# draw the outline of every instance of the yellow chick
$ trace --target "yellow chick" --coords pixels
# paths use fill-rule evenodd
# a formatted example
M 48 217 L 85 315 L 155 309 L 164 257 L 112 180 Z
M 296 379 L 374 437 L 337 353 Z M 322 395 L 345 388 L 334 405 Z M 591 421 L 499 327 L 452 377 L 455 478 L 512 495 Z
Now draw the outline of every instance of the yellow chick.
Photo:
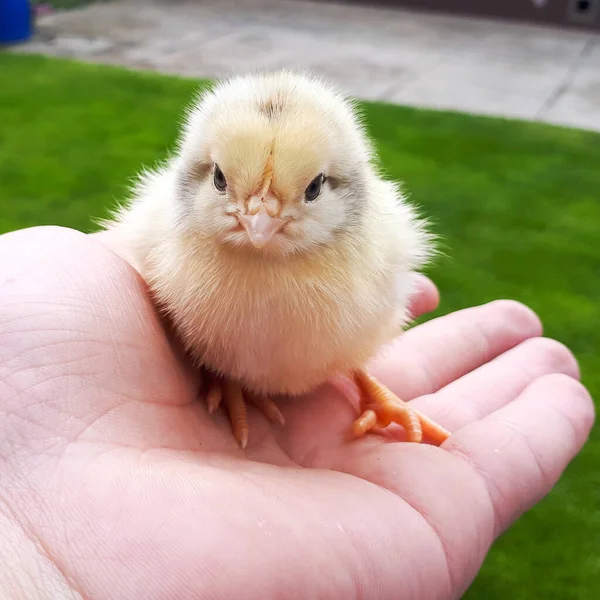
M 142 173 L 133 198 L 106 226 L 118 237 L 121 252 L 144 277 L 158 305 L 169 317 L 191 357 L 209 374 L 208 405 L 211 413 L 225 400 L 236 439 L 245 448 L 249 436 L 245 401 L 254 402 L 271 420 L 284 422 L 272 396 L 305 394 L 339 373 L 353 378 L 361 392 L 363 413 L 353 425 L 356 436 L 397 421 L 405 428 L 408 441 L 420 442 L 424 433 L 438 444 L 450 434 L 403 402 L 364 369 L 376 352 L 400 333 L 409 320 L 407 309 L 413 272 L 422 266 L 432 251 L 431 236 L 395 184 L 380 177 L 374 165 L 375 155 L 353 103 L 315 76 L 285 71 L 232 78 L 203 93 L 188 113 L 176 155 L 158 170 Z

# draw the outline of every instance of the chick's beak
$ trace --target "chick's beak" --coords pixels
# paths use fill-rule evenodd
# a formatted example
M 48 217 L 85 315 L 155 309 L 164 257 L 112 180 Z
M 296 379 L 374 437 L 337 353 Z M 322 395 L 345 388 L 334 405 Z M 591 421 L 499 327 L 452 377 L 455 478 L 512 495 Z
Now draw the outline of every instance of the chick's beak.
M 248 214 L 238 215 L 239 221 L 246 231 L 252 243 L 256 248 L 263 248 L 281 228 L 286 224 L 287 220 L 279 217 L 271 216 L 268 211 L 266 205 L 263 204 L 255 214 Z

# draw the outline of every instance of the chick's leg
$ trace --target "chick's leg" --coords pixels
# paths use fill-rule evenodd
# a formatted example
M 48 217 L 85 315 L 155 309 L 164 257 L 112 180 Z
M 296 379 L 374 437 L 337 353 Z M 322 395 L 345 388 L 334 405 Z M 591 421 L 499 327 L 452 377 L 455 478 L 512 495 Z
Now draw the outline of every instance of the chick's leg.
M 223 385 L 223 395 L 227 408 L 234 437 L 243 449 L 247 446 L 249 430 L 247 416 L 247 411 L 245 401 L 241 387 L 233 381 L 225 379 Z
M 250 393 L 246 391 L 237 383 L 227 378 L 209 376 L 206 400 L 210 414 L 216 411 L 223 400 L 226 405 L 234 437 L 243 450 L 248 443 L 249 429 L 247 414 L 246 402 L 249 401 L 262 411 L 271 422 L 278 422 L 284 425 L 284 418 L 278 407 L 271 398 Z
M 353 429 L 356 436 L 360 437 L 371 429 L 387 427 L 390 423 L 395 422 L 404 427 L 408 442 L 421 442 L 424 435 L 431 439 L 436 445 L 440 445 L 449 437 L 450 433 L 442 427 L 414 409 L 407 403 L 401 400 L 384 385 L 364 370 L 354 372 L 354 379 L 361 393 L 361 407 L 364 413 L 354 422 Z

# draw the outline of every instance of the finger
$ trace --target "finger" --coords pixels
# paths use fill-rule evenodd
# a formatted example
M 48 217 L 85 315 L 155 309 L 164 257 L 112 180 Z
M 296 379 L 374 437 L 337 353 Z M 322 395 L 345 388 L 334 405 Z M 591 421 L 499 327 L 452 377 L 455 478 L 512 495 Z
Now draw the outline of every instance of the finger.
M 126 236 L 122 235 L 119 230 L 115 228 L 115 229 L 104 230 L 89 234 L 87 236 L 101 243 L 110 250 L 124 260 L 135 269 L 139 273 L 141 270 L 129 241 Z
M 432 393 L 529 338 L 541 334 L 541 325 L 535 314 L 521 304 L 509 301 L 497 301 L 482 306 L 464 310 L 422 324 L 400 337 L 373 365 L 371 373 L 377 377 L 401 398 L 407 400 Z M 335 387 L 325 387 L 298 402 L 285 403 L 281 405 L 287 423 L 286 438 L 279 441 L 295 456 L 313 451 L 320 455 L 326 455 L 331 449 L 347 442 L 351 424 L 359 415 L 359 396 L 354 386 L 347 380 L 335 380 Z M 435 418 L 433 414 L 421 411 L 431 418 Z
M 579 379 L 579 370 L 577 362 L 570 350 L 558 342 L 547 338 L 531 338 L 479 368 L 446 386 L 434 394 L 415 399 L 410 405 L 423 412 L 451 431 L 455 430 L 469 423 L 480 419 L 510 402 L 537 378 L 555 373 L 560 373 Z
M 385 349 L 372 366 L 372 373 L 403 399 L 407 400 L 434 392 L 519 344 L 527 339 L 541 335 L 541 324 L 536 314 L 523 305 L 513 301 L 502 300 L 463 310 L 422 324 L 399 337 L 392 345 Z
M 486 488 L 496 515 L 495 535 L 499 535 L 515 520 L 550 491 L 568 464 L 580 450 L 587 439 L 594 420 L 594 407 L 588 392 L 580 383 L 564 375 L 556 374 L 539 378 L 526 388 L 517 399 L 482 420 L 470 424 L 460 430 L 446 443 L 445 448 L 455 455 L 467 461 L 482 480 Z
M 439 291 L 433 282 L 427 277 L 417 272 L 414 276 L 414 291 L 410 303 L 409 311 L 411 315 L 415 319 L 427 313 L 434 311 L 437 307 L 439 303 Z

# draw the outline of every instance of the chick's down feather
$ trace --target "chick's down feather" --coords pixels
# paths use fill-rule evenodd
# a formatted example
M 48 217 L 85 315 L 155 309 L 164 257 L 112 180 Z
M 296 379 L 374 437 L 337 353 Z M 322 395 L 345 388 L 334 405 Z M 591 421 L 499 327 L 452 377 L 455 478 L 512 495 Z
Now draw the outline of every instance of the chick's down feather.
M 409 320 L 408 308 L 414 272 L 423 266 L 432 253 L 432 237 L 397 185 L 380 177 L 373 149 L 353 103 L 315 76 L 284 71 L 231 78 L 202 93 L 188 111 L 176 153 L 162 167 L 142 173 L 131 198 L 106 225 L 112 232 L 116 250 L 143 275 L 160 309 L 168 315 L 191 358 L 210 375 L 213 409 L 223 397 L 228 405 L 235 435 L 243 446 L 249 438 L 243 397 L 252 398 L 275 420 L 282 420 L 270 397 L 278 395 L 302 395 L 339 373 L 353 378 L 361 391 L 363 413 L 354 426 L 357 436 L 395 420 L 405 426 L 408 440 L 421 441 L 423 431 L 439 444 L 449 433 L 411 409 L 365 371 L 365 366 L 378 350 L 400 333 Z

